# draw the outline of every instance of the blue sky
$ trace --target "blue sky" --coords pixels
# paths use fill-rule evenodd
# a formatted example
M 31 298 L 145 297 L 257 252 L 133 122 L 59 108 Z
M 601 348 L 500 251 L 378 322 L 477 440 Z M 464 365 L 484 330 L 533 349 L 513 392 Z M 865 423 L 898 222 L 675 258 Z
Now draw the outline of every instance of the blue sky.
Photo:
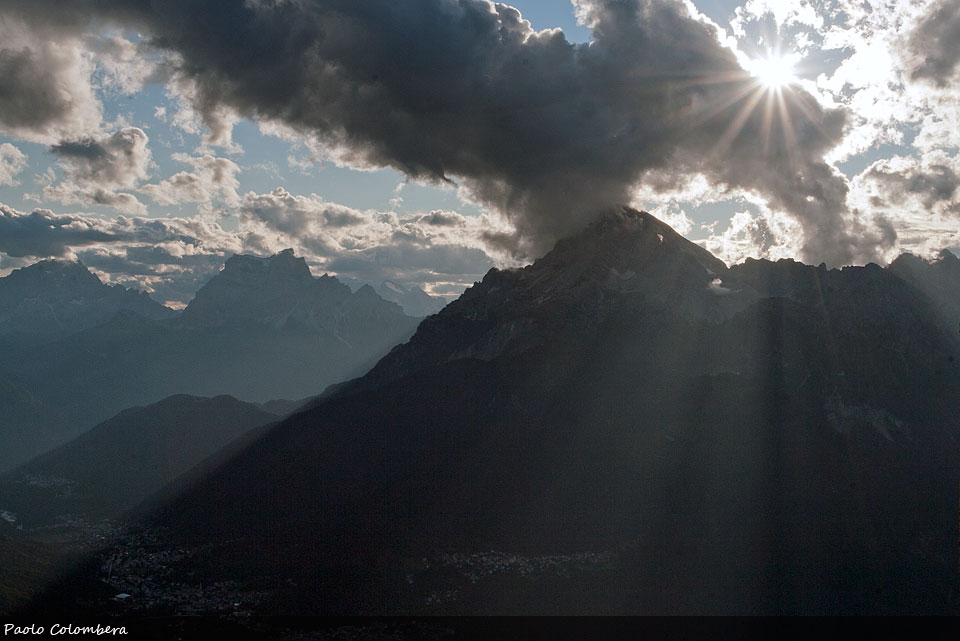
M 624 113 L 623 90 L 611 85 L 609 110 L 600 98 L 581 104 L 631 131 L 652 128 L 616 154 L 626 154 L 624 170 L 593 148 L 579 155 L 597 167 L 565 171 L 576 159 L 543 170 L 535 165 L 576 147 L 580 126 L 599 140 L 620 141 L 615 130 L 551 111 L 564 106 L 563 80 L 543 81 L 559 97 L 536 108 L 566 124 L 553 133 L 536 117 L 512 126 L 549 146 L 561 138 L 555 152 L 524 148 L 506 155 L 470 133 L 491 123 L 452 123 L 453 136 L 464 136 L 462 151 L 454 138 L 422 146 L 417 138 L 439 135 L 420 124 L 407 131 L 355 123 L 326 130 L 324 94 L 314 114 L 244 94 L 222 99 L 207 85 L 224 79 L 189 57 L 194 45 L 155 47 L 156 34 L 174 42 L 162 17 L 145 15 L 137 22 L 78 7 L 74 23 L 44 18 L 42 0 L 31 10 L 0 8 L 0 50 L 39 80 L 13 87 L 13 99 L 0 99 L 0 274 L 43 258 L 80 258 L 106 280 L 144 288 L 160 300 L 179 305 L 234 252 L 269 254 L 291 245 L 319 274 L 327 270 L 354 284 L 390 279 L 417 284 L 438 295 L 454 296 L 494 265 L 513 266 L 531 260 L 587 219 L 590 203 L 605 203 L 589 186 L 651 211 L 731 264 L 748 256 L 828 261 L 835 264 L 890 260 L 903 250 L 928 255 L 960 245 L 957 147 L 960 142 L 956 56 L 949 39 L 936 37 L 956 0 L 930 0 L 908 6 L 840 0 L 698 0 L 691 9 L 676 0 L 577 0 L 585 22 L 578 24 L 574 4 L 558 0 L 518 0 L 512 3 L 535 30 L 558 28 L 585 60 L 596 27 L 603 32 L 593 50 L 641 51 L 647 34 L 662 44 L 637 59 L 602 59 L 612 77 L 655 83 L 637 96 L 661 91 L 673 57 L 692 56 L 707 47 L 716 50 L 704 61 L 750 78 L 737 104 L 712 90 L 712 80 L 670 80 L 685 93 L 676 110 L 703 109 L 711 125 L 684 128 L 675 141 L 654 136 L 660 101 Z M 490 96 L 491 100 L 518 110 L 538 94 L 529 85 L 552 73 L 548 65 L 539 75 L 503 86 L 518 97 Z M 424 24 L 405 17 L 403 2 L 392 7 L 398 42 Z M 551 51 L 544 36 L 534 43 L 519 36 L 515 46 L 547 61 Z M 458 29 L 442 0 L 430 1 L 440 29 Z M 515 180 L 498 170 L 515 160 L 535 173 Z M 410 98 L 417 106 L 449 91 L 438 85 Z M 20 114 L 19 108 L 52 93 L 56 100 Z M 569 189 L 572 213 L 558 212 L 566 201 L 554 192 Z M 403 58 L 411 50 L 389 48 L 374 53 Z M 443 81 L 453 83 L 475 71 L 467 67 Z M 500 26 L 512 24 L 509 14 L 499 13 Z M 707 40 L 693 48 L 690 34 Z M 451 34 L 451 55 L 461 55 Z

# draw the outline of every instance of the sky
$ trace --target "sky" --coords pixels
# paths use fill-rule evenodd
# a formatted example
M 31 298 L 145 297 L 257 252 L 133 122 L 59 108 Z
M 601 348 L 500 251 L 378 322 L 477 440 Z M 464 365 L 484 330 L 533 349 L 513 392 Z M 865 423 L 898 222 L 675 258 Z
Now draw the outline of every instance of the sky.
M 905 250 L 928 257 L 960 245 L 960 0 L 896 2 L 778 0 L 520 0 L 500 5 L 481 0 L 171 0 L 160 4 L 133 0 L 5 0 L 0 7 L 0 275 L 45 258 L 79 259 L 105 281 L 142 289 L 178 308 L 236 252 L 267 256 L 289 247 L 307 260 L 315 274 L 330 273 L 354 285 L 392 280 L 454 297 L 492 268 L 526 264 L 609 208 L 623 203 L 650 211 L 730 264 L 752 257 L 841 265 L 888 262 Z

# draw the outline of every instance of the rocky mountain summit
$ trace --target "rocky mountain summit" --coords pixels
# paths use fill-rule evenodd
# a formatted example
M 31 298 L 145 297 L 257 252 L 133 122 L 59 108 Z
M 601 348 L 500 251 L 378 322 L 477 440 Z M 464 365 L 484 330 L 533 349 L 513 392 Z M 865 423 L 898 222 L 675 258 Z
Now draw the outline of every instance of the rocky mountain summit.
M 871 265 L 830 270 L 789 260 L 772 261 L 750 259 L 731 268 L 647 213 L 625 208 L 608 212 L 579 235 L 559 242 L 554 250 L 531 265 L 518 270 L 491 270 L 482 280 L 435 316 L 425 320 L 407 346 L 386 356 L 366 378 L 382 382 L 430 366 L 463 358 L 490 359 L 564 341 L 619 325 L 641 327 L 647 323 L 668 324 L 665 339 L 694 330 L 684 350 L 700 350 L 700 357 L 683 361 L 688 372 L 749 371 L 755 368 L 757 353 L 746 325 L 753 322 L 756 335 L 772 331 L 771 315 L 796 324 L 797 337 L 833 330 L 856 332 L 878 324 L 892 324 L 886 345 L 895 337 L 901 350 L 930 337 L 916 325 L 934 322 L 938 309 L 923 292 L 903 281 L 896 272 Z M 827 367 L 826 363 L 813 364 L 822 347 L 796 354 L 802 344 L 774 346 L 778 351 L 793 350 L 795 358 L 808 368 Z M 744 351 L 739 354 L 716 338 L 730 332 L 743 332 L 737 343 Z M 665 357 L 662 367 L 678 364 L 676 358 Z M 850 368 L 860 356 L 849 356 Z M 841 341 L 838 350 L 853 346 Z
M 118 285 L 105 285 L 79 261 L 46 260 L 14 271 L 0 280 L 0 335 L 14 335 L 15 340 L 33 342 L 70 334 L 104 323 L 121 311 L 133 312 L 147 318 L 157 320 L 175 316 L 176 312 L 151 299 L 145 292 L 128 289 Z

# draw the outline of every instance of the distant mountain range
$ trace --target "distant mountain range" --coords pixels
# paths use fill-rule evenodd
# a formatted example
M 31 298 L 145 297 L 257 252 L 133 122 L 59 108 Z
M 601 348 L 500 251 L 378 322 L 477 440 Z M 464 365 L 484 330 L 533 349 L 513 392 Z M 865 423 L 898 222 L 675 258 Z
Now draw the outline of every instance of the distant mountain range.
M 0 369 L 0 394 L 12 399 L 0 423 L 0 470 L 7 469 L 73 437 L 124 408 L 151 403 L 176 393 L 209 396 L 227 394 L 258 402 L 279 398 L 304 398 L 320 393 L 326 386 L 362 374 L 385 353 L 411 335 L 420 319 L 406 315 L 398 304 L 381 299 L 369 285 L 354 293 L 332 276 L 312 277 L 305 261 L 288 250 L 268 258 L 238 255 L 227 260 L 223 270 L 200 289 L 180 315 L 158 304 L 144 294 L 104 285 L 80 263 L 43 262 L 0 279 L 0 292 L 5 292 L 0 317 L 9 319 L 4 354 Z M 43 330 L 29 334 L 30 326 Z
M 148 406 L 127 409 L 69 442 L 36 458 L 12 471 L 0 476 L 0 506 L 10 522 L 29 527 L 54 524 L 59 517 L 94 519 L 119 516 L 203 460 L 253 428 L 275 421 L 281 418 L 254 405 L 226 396 L 207 398 L 177 395 Z
M 408 315 L 423 317 L 438 313 L 447 303 L 444 299 L 426 294 L 420 287 L 413 285 L 404 285 L 388 280 L 382 283 L 377 292 L 384 299 L 399 304 Z
M 44 342 L 107 322 L 120 311 L 131 312 L 152 320 L 176 317 L 176 312 L 154 301 L 144 292 L 128 289 L 118 285 L 110 286 L 104 284 L 80 262 L 46 260 L 14 271 L 6 277 L 0 279 L 0 344 Z
M 0 471 L 8 469 L 53 446 L 63 440 L 64 427 L 70 423 L 68 415 L 55 403 L 49 403 L 30 390 L 15 376 L 0 369 Z
M 173 531 L 176 545 L 205 546 L 221 578 L 230 576 L 273 592 L 265 611 L 313 613 L 783 613 L 957 612 L 960 587 L 956 570 L 956 493 L 960 476 L 960 346 L 950 308 L 931 299 L 927 272 L 917 269 L 922 288 L 877 265 L 831 270 L 788 261 L 755 260 L 730 268 L 647 213 L 616 210 L 523 270 L 493 270 L 456 301 L 423 322 L 409 342 L 394 349 L 365 376 L 339 386 L 311 408 L 286 419 L 217 468 L 196 476 L 191 489 L 159 511 L 153 522 Z

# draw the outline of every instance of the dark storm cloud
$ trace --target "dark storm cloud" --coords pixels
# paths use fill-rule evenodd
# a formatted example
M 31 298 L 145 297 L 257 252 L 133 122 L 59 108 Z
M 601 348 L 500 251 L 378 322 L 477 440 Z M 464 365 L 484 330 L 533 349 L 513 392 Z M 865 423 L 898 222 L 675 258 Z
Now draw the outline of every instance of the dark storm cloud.
M 418 181 L 459 181 L 474 198 L 509 215 L 520 236 L 511 244 L 537 254 L 605 207 L 630 200 L 634 186 L 648 171 L 699 172 L 729 186 L 758 191 L 775 207 L 789 210 L 804 225 L 807 258 L 842 263 L 872 255 L 875 247 L 862 247 L 846 222 L 846 181 L 822 159 L 843 132 L 845 113 L 825 109 L 799 89 L 774 121 L 772 137 L 761 110 L 740 112 L 757 92 L 731 51 L 720 44 L 716 27 L 693 16 L 680 0 L 576 0 L 577 12 L 595 36 L 590 45 L 571 44 L 560 31 L 534 32 L 515 9 L 481 0 L 326 0 L 270 1 L 170 0 L 159 4 L 122 0 L 89 0 L 69 6 L 87 24 L 83 9 L 130 22 L 146 32 L 155 46 L 178 52 L 182 62 L 178 72 L 196 85 L 196 109 L 212 123 L 223 104 L 242 114 L 276 120 L 317 137 L 339 157 L 354 164 L 395 167 Z M 35 17 L 50 9 L 52 0 L 10 0 Z M 788 117 L 791 135 L 782 134 L 779 118 Z
M 40 128 L 65 116 L 71 108 L 70 96 L 57 89 L 57 69 L 42 61 L 32 50 L 24 48 L 19 50 L 0 49 L 0 125 L 12 128 Z
M 943 0 L 934 3 L 909 36 L 909 52 L 912 59 L 911 75 L 913 79 L 926 79 L 941 87 L 947 86 L 954 75 L 960 62 L 960 0 Z
M 28 214 L 24 214 L 0 204 L 0 251 L 14 257 L 37 256 L 62 256 L 68 253 L 70 247 L 91 245 L 96 243 L 109 242 L 114 239 L 113 235 L 80 217 L 57 215 L 48 210 L 38 209 Z
M 36 15 L 32 11 L 23 12 L 5 2 L 0 7 L 0 132 L 36 142 L 48 143 L 65 136 L 76 135 L 97 127 L 101 118 L 101 109 L 89 83 L 90 67 L 73 33 L 77 32 L 76 25 L 65 31 L 59 27 L 51 29 L 46 17 L 27 25 L 22 18 Z
M 443 275 L 454 276 L 461 280 L 465 276 L 480 276 L 494 266 L 491 260 L 481 249 L 451 245 L 436 245 L 428 246 L 402 241 L 353 253 L 345 253 L 328 262 L 324 269 L 358 279 L 375 282 L 387 279 L 409 278 L 416 272 L 419 282 L 433 282 Z
M 46 209 L 38 209 L 25 214 L 0 203 L 0 252 L 17 257 L 31 256 L 38 257 L 64 256 L 74 249 L 95 245 L 138 244 L 155 245 L 163 243 L 178 247 L 188 254 L 205 247 L 216 248 L 222 253 L 228 248 L 239 249 L 243 243 L 235 234 L 227 232 L 214 223 L 198 219 L 178 218 L 155 219 L 119 217 L 107 220 L 81 214 L 58 214 Z
M 50 147 L 50 151 L 58 156 L 69 178 L 76 183 L 104 187 L 131 187 L 138 181 L 146 177 L 150 160 L 150 152 L 148 148 L 148 138 L 144 131 L 136 127 L 126 127 L 112 134 L 98 137 L 87 137 L 77 140 L 62 141 Z
M 81 159 L 89 163 L 102 163 L 107 157 L 107 150 L 103 145 L 91 138 L 87 138 L 79 141 L 67 141 L 51 146 L 50 151 L 65 158 Z

